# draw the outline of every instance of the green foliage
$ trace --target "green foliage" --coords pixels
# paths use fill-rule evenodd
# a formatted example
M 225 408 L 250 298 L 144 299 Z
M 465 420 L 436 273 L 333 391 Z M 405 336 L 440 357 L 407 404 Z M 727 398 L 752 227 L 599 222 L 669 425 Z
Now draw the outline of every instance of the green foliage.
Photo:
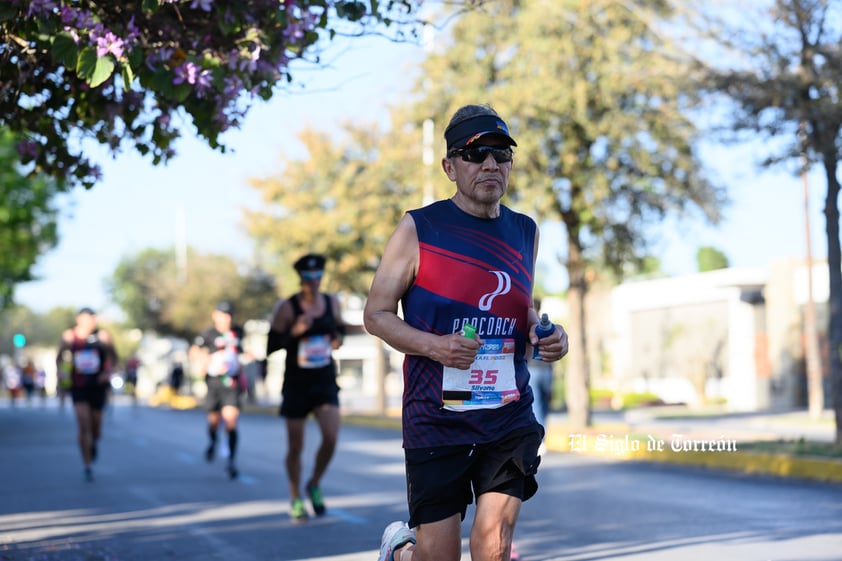
M 56 346 L 60 340 L 63 331 L 74 324 L 77 310 L 65 307 L 52 309 L 44 314 L 40 314 L 21 306 L 11 306 L 0 313 L 0 355 L 11 355 L 13 351 L 12 338 L 15 333 L 23 333 L 26 338 L 26 348 Z
M 415 35 L 414 13 L 422 1 L 337 0 L 253 1 L 134 0 L 106 4 L 90 0 L 5 0 L 0 7 L 0 123 L 25 136 L 28 150 L 22 161 L 33 174 L 44 172 L 61 184 L 93 186 L 99 178 L 99 167 L 85 157 L 80 139 L 92 139 L 114 150 L 133 145 L 141 154 L 150 154 L 155 165 L 174 156 L 173 144 L 180 134 L 178 116 L 188 116 L 198 133 L 211 147 L 223 149 L 219 136 L 231 127 L 237 127 L 255 99 L 268 99 L 293 81 L 292 68 L 318 64 L 322 44 L 336 35 L 356 36 L 377 32 L 400 40 Z
M 190 339 L 209 325 L 211 312 L 220 300 L 231 300 L 236 306 L 235 322 L 241 324 L 250 319 L 266 319 L 277 299 L 274 278 L 260 271 L 252 270 L 242 274 L 238 264 L 229 257 L 218 255 L 206 255 L 188 251 L 186 268 L 180 267 L 175 258 L 175 252 L 170 250 L 146 249 L 121 261 L 108 283 L 108 289 L 113 300 L 126 314 L 129 327 L 153 331 L 162 335 L 173 335 Z
M 663 404 L 663 402 L 657 395 L 650 392 L 633 392 L 622 395 L 622 408 L 625 409 Z
M 210 147 L 225 151 L 219 135 L 239 126 L 255 99 L 267 100 L 293 82 L 292 70 L 295 65 L 319 65 L 321 45 L 336 35 L 357 36 L 376 32 L 400 41 L 414 36 L 418 22 L 413 17 L 422 0 L 340 0 L 250 1 L 135 0 L 106 4 L 89 0 L 3 1 L 0 6 L 0 162 L 4 175 L 0 219 L 0 309 L 11 302 L 14 284 L 31 279 L 30 269 L 38 255 L 57 244 L 52 196 L 78 185 L 90 188 L 101 178 L 99 166 L 87 158 L 84 148 L 88 140 L 107 146 L 114 153 L 131 146 L 157 166 L 173 157 L 185 116 Z M 17 197 L 27 198 L 16 211 L 2 210 Z M 25 177 L 32 193 L 25 196 L 23 183 L 10 175 Z M 17 157 L 9 148 L 10 137 L 17 144 Z M 7 251 L 9 243 L 17 247 L 15 252 Z
M 651 256 L 645 256 L 639 260 L 638 274 L 645 276 L 652 277 L 663 275 L 662 263 L 659 258 L 649 255 Z
M 611 402 L 614 395 L 614 392 L 608 389 L 592 388 L 590 392 L 590 400 L 591 406 L 597 409 L 607 409 L 611 408 Z
M 39 256 L 57 244 L 57 212 L 53 203 L 57 188 L 55 182 L 40 175 L 28 177 L 22 173 L 18 164 L 18 154 L 15 147 L 17 138 L 7 129 L 0 127 L 0 311 L 12 303 L 16 284 L 34 279 L 32 269 Z
M 346 291 L 357 294 L 367 293 L 385 243 L 405 210 L 421 205 L 421 187 L 419 179 L 423 174 L 420 152 L 421 132 L 417 127 L 401 128 L 384 133 L 372 127 L 351 124 L 344 126 L 345 138 L 335 142 L 327 135 L 308 130 L 298 135 L 309 155 L 305 160 L 283 159 L 280 163 L 282 172 L 268 178 L 251 180 L 250 184 L 261 193 L 265 205 L 261 210 L 247 211 L 245 221 L 250 235 L 256 239 L 265 256 L 276 259 L 269 265 L 284 279 L 283 292 L 288 295 L 298 290 L 298 282 L 290 267 L 299 256 L 311 252 L 323 253 L 328 259 L 324 289 L 330 291 Z
M 663 404 L 663 402 L 656 394 L 649 392 L 633 392 L 623 393 L 618 396 L 612 390 L 601 388 L 592 388 L 590 392 L 590 401 L 592 406 L 596 409 L 628 409 Z
M 704 272 L 727 268 L 729 267 L 729 261 L 726 255 L 721 251 L 713 247 L 705 246 L 698 249 L 696 254 L 697 268 L 698 272 Z
M 803 438 L 796 440 L 783 440 L 744 442 L 740 443 L 740 449 L 749 452 L 755 452 L 781 454 L 790 454 L 796 456 L 831 458 L 842 458 L 842 446 L 832 442 L 809 441 Z
M 457 26 L 463 42 L 476 45 L 481 55 L 480 64 L 456 60 L 458 52 L 446 53 L 455 72 L 470 74 L 448 77 L 463 86 L 469 78 L 510 122 L 519 142 L 513 186 L 514 196 L 539 217 L 563 220 L 570 249 L 565 259 L 574 269 L 599 264 L 621 273 L 629 263 L 637 263 L 646 256 L 652 225 L 671 212 L 680 213 L 693 206 L 715 221 L 723 193 L 708 182 L 693 148 L 696 133 L 689 116 L 688 105 L 693 102 L 693 86 L 683 80 L 689 66 L 667 34 L 655 32 L 668 25 L 670 15 L 660 2 L 639 1 L 627 3 L 532 0 L 528 2 L 499 2 L 489 6 L 490 18 L 472 12 Z

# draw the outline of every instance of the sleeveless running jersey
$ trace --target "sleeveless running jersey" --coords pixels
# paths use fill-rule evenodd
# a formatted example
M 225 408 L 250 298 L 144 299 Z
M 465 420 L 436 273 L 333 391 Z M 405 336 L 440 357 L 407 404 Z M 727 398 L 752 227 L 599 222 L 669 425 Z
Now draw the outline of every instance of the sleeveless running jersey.
M 499 369 L 482 366 L 464 371 L 446 369 L 439 363 L 423 356 L 406 355 L 404 362 L 403 435 L 405 449 L 491 442 L 513 430 L 535 423 L 531 408 L 532 398 L 525 356 L 533 278 L 533 261 L 536 225 L 532 219 L 501 205 L 500 217 L 485 220 L 465 213 L 449 198 L 409 212 L 415 223 L 420 251 L 417 277 L 401 301 L 404 320 L 418 329 L 442 335 L 461 331 L 465 322 L 474 325 L 485 344 L 478 355 L 501 364 Z M 479 373 L 468 387 L 453 387 L 452 377 L 474 378 L 473 372 Z
M 100 341 L 98 331 L 95 331 L 85 338 L 80 338 L 73 334 L 73 340 L 70 346 L 70 351 L 72 355 L 72 365 L 71 376 L 72 386 L 79 389 L 95 387 L 102 385 L 98 380 L 98 376 L 104 372 L 107 366 L 108 354 L 104 344 Z
M 322 384 L 331 385 L 336 384 L 336 370 L 335 363 L 332 357 L 332 341 L 339 331 L 339 327 L 333 313 L 333 307 L 329 294 L 322 294 L 325 310 L 322 315 L 314 319 L 308 330 L 299 337 L 291 337 L 286 350 L 284 382 L 285 387 L 309 387 Z M 298 295 L 294 295 L 290 300 L 296 317 L 302 314 L 303 310 L 298 299 Z

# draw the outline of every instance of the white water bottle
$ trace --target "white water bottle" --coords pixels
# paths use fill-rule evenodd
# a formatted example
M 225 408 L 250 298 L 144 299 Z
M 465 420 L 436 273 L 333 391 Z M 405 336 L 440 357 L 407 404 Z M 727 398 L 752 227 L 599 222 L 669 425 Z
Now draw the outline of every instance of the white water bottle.
M 536 328 L 536 334 L 539 339 L 548 336 L 555 330 L 555 326 L 549 319 L 547 313 L 543 313 L 540 321 Z M 533 354 L 532 359 L 541 360 L 538 343 L 533 348 Z

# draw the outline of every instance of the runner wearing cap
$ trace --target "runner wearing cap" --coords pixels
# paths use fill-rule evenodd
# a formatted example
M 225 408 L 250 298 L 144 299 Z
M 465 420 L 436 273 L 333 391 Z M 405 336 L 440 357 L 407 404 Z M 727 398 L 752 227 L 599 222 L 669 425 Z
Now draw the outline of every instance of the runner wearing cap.
M 92 463 L 97 459 L 98 445 L 102 429 L 102 413 L 106 404 L 112 369 L 117 363 L 118 357 L 113 345 L 113 340 L 108 332 L 98 327 L 96 314 L 90 307 L 83 307 L 77 314 L 74 327 L 63 332 L 57 355 L 57 371 L 64 373 L 69 378 L 70 389 L 78 430 L 78 442 L 84 465 L 84 476 L 87 481 L 93 481 Z
M 272 313 L 269 353 L 283 347 L 286 351 L 285 369 L 280 414 L 285 418 L 288 436 L 288 449 L 285 461 L 291 501 L 290 514 L 294 521 L 305 521 L 308 516 L 301 495 L 302 454 L 306 419 L 313 412 L 321 433 L 321 443 L 316 453 L 312 471 L 305 488 L 315 515 L 320 516 L 326 513 L 320 482 L 333 456 L 337 442 L 340 420 L 336 367 L 331 353 L 341 345 L 345 330 L 339 303 L 336 296 L 319 292 L 326 261 L 323 255 L 309 254 L 297 260 L 293 266 L 300 276 L 300 291 L 286 300 L 279 301 Z
M 242 370 L 240 356 L 243 352 L 242 344 L 243 332 L 241 327 L 233 325 L 234 305 L 228 301 L 221 301 L 211 314 L 213 324 L 196 338 L 191 349 L 191 354 L 196 362 L 199 374 L 205 377 L 207 392 L 205 400 L 207 412 L 209 443 L 205 453 L 206 461 L 213 462 L 216 452 L 217 434 L 221 419 L 224 423 L 228 439 L 229 454 L 226 470 L 231 480 L 238 476 L 235 460 L 238 438 L 237 426 L 240 409 L 240 398 L 242 391 Z
M 462 548 L 462 525 L 469 504 L 476 503 L 469 543 L 472 561 L 502 561 L 511 558 L 512 538 L 522 503 L 537 492 L 538 449 L 545 431 L 534 417 L 525 354 L 528 345 L 539 343 L 535 328 L 539 320 L 533 305 L 532 289 L 539 242 L 536 221 L 500 203 L 508 188 L 515 142 L 503 120 L 487 105 L 466 105 L 455 112 L 444 134 L 447 148 L 441 169 L 456 186 L 452 197 L 406 212 L 388 241 L 370 289 L 364 312 L 365 329 L 404 354 L 403 432 L 409 520 L 390 523 L 382 534 L 379 561 L 459 561 Z M 558 361 L 567 351 L 567 336 L 559 325 L 552 334 L 540 339 L 540 356 L 545 361 Z M 473 337 L 466 336 L 468 323 L 476 329 Z

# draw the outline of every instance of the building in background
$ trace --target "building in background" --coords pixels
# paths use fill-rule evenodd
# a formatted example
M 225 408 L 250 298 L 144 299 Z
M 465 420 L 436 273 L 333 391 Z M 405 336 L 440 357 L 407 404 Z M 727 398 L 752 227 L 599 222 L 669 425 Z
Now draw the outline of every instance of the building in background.
M 768 270 L 732 268 L 684 276 L 627 282 L 612 289 L 606 294 L 595 294 L 589 304 L 589 329 L 592 356 L 607 356 L 605 361 L 592 361 L 591 379 L 593 387 L 604 387 L 620 393 L 653 392 L 665 402 L 698 405 L 718 403 L 733 411 L 779 410 L 806 407 L 806 376 L 804 344 L 804 309 L 807 301 L 806 274 L 803 263 L 792 261 L 774 262 Z M 827 264 L 816 264 L 812 274 L 826 382 L 828 369 L 826 336 L 828 281 Z M 593 313 L 601 306 L 611 311 L 607 314 Z

